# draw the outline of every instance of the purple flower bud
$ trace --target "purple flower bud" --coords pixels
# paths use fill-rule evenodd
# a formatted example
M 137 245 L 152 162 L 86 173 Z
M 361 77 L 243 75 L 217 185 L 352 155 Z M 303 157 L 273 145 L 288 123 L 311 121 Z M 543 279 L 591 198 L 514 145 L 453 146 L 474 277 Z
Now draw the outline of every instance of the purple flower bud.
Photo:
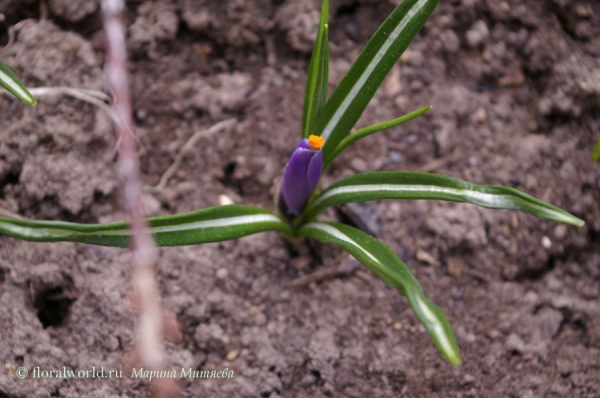
M 292 215 L 299 215 L 307 201 L 315 189 L 323 169 L 323 161 L 321 148 L 324 142 L 322 137 L 313 135 L 302 140 L 295 149 L 292 154 L 283 177 L 279 201 L 279 207 L 283 214 L 287 216 Z

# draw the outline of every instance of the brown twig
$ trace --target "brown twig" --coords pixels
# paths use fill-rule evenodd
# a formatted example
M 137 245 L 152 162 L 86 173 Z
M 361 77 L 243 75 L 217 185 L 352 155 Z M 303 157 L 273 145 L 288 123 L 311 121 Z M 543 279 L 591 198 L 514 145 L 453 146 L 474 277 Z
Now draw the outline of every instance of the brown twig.
M 156 186 L 145 186 L 144 189 L 149 192 L 158 193 L 164 190 L 169 180 L 177 170 L 186 154 L 191 150 L 197 141 L 201 138 L 210 136 L 226 128 L 234 125 L 236 121 L 233 117 L 220 122 L 210 127 L 210 128 L 198 131 L 191 136 L 181 149 L 175 158 L 172 164 L 163 174 L 159 182 Z
M 112 112 L 110 108 L 107 104 L 110 100 L 110 97 L 106 94 L 100 91 L 82 88 L 75 88 L 56 86 L 58 87 L 40 87 L 28 88 L 28 90 L 34 98 L 38 99 L 44 97 L 48 97 L 66 95 L 92 104 L 107 112 L 112 117 Z M 4 89 L 0 89 L 0 93 L 10 97 L 15 98 L 11 93 Z
M 0 216 L 4 217 L 8 217 L 13 218 L 18 220 L 22 220 L 25 218 L 18 214 L 6 209 L 2 207 L 0 207 Z
M 132 232 L 131 239 L 134 293 L 134 302 L 140 312 L 135 355 L 146 369 L 158 371 L 164 368 L 163 335 L 164 320 L 160 302 L 159 291 L 155 276 L 155 266 L 157 255 L 155 244 L 152 238 L 146 231 L 147 225 L 144 219 L 143 208 L 141 200 L 143 187 L 139 167 L 136 143 L 133 134 L 132 104 L 129 89 L 129 81 L 127 72 L 126 29 L 122 17 L 125 6 L 123 0 L 102 0 L 103 22 L 107 40 L 106 62 L 105 71 L 110 90 L 114 93 L 113 106 L 114 129 L 119 145 L 118 169 L 124 180 L 123 193 L 126 210 L 130 220 Z M 164 397 L 174 395 L 173 386 L 160 382 L 165 380 L 158 380 L 155 389 L 156 396 Z
M 308 285 L 313 282 L 317 283 L 327 279 L 343 276 L 353 275 L 360 265 L 357 262 L 350 260 L 343 262 L 339 265 L 318 270 L 310 274 L 295 279 L 290 285 L 293 287 L 299 287 Z
M 49 12 L 47 2 L 46 0 L 41 0 L 40 3 L 40 20 L 48 20 L 48 16 Z
M 443 157 L 435 159 L 427 163 L 420 168 L 420 171 L 428 173 L 432 172 L 442 167 L 447 165 L 447 164 L 460 159 L 458 152 L 454 152 Z

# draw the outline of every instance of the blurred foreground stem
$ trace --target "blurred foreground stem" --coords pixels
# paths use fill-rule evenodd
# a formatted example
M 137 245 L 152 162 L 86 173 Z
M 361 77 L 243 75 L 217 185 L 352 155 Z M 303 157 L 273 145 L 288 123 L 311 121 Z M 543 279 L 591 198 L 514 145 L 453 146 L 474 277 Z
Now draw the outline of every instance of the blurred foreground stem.
M 125 9 L 124 0 L 102 0 L 103 21 L 107 46 L 105 71 L 109 87 L 113 95 L 113 118 L 119 153 L 117 167 L 123 179 L 123 197 L 132 232 L 131 239 L 134 293 L 131 302 L 139 313 L 139 320 L 134 358 L 139 358 L 141 365 L 150 370 L 161 370 L 164 366 L 164 353 L 162 344 L 163 316 L 160 304 L 160 296 L 155 274 L 155 267 L 157 252 L 153 238 L 146 232 L 148 226 L 144 218 L 142 200 L 143 188 L 133 130 L 132 107 L 127 69 L 126 30 L 122 14 Z M 159 379 L 154 391 L 157 396 L 165 397 L 174 395 L 175 387 L 164 383 Z

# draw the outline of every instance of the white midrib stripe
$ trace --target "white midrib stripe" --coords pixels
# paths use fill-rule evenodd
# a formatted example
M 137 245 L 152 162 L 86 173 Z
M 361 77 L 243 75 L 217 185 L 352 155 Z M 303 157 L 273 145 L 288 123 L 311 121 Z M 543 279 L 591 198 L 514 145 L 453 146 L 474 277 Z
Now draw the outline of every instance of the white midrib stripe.
M 22 98 L 31 99 L 31 96 L 25 91 L 11 78 L 7 74 L 0 70 L 0 80 L 2 81 L 6 84 L 13 90 Z
M 150 232 L 155 233 L 160 233 L 182 231 L 197 229 L 215 228 L 233 226 L 245 224 L 253 224 L 269 222 L 276 222 L 281 223 L 281 220 L 276 216 L 268 214 L 257 214 L 255 215 L 239 216 L 188 223 L 177 225 L 173 225 L 150 228 Z M 97 232 L 98 234 L 105 235 L 130 235 L 132 231 L 128 230 L 108 231 Z
M 430 327 L 427 329 L 434 329 L 433 333 L 437 338 L 439 342 L 443 352 L 455 354 L 455 351 L 445 331 L 443 326 L 437 316 L 433 312 L 426 304 L 423 300 L 419 295 L 415 295 L 414 298 L 419 309 L 423 317 L 423 321 L 429 324 Z
M 509 195 L 484 193 L 475 191 L 457 189 L 453 188 L 432 186 L 428 185 L 405 185 L 383 184 L 371 184 L 367 185 L 359 185 L 339 187 L 326 192 L 314 202 L 312 203 L 311 208 L 315 207 L 328 198 L 347 193 L 374 192 L 395 192 L 406 191 L 415 192 L 424 191 L 449 194 L 453 195 L 469 197 L 480 203 L 490 206 L 505 206 L 511 204 L 513 201 Z M 564 218 L 560 213 L 533 203 L 529 203 L 529 207 L 534 207 L 540 211 L 551 213 L 560 218 Z
M 366 255 L 372 260 L 381 266 L 381 262 L 375 257 L 359 245 L 352 239 L 337 229 L 328 225 L 320 223 L 309 223 L 304 226 L 307 228 L 312 228 L 319 229 L 331 235 L 340 240 L 348 243 L 362 251 Z
M 50 227 L 46 228 L 35 228 L 25 227 L 8 222 L 6 223 L 3 222 L 1 226 L 4 231 L 10 231 L 16 235 L 20 235 L 27 236 L 33 238 L 42 238 L 50 236 L 57 238 L 58 237 L 66 237 L 71 236 L 72 232 Z
M 351 103 L 358 93 L 363 87 L 374 70 L 378 65 L 385 54 L 393 43 L 399 36 L 416 13 L 417 13 L 424 7 L 428 0 L 420 0 L 413 6 L 399 24 L 389 36 L 382 46 L 371 61 L 363 73 L 352 88 L 342 103 L 331 118 L 325 127 L 321 135 L 326 141 L 333 129 L 339 122 L 341 118 Z

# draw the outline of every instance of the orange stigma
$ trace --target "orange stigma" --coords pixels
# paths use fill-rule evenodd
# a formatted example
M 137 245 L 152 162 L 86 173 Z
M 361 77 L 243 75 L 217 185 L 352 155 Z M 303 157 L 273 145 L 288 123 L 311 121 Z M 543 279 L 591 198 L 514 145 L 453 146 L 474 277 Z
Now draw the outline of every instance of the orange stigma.
M 310 135 L 308 138 L 309 144 L 311 147 L 312 148 L 316 150 L 320 149 L 324 144 L 324 139 L 320 136 L 314 135 Z

